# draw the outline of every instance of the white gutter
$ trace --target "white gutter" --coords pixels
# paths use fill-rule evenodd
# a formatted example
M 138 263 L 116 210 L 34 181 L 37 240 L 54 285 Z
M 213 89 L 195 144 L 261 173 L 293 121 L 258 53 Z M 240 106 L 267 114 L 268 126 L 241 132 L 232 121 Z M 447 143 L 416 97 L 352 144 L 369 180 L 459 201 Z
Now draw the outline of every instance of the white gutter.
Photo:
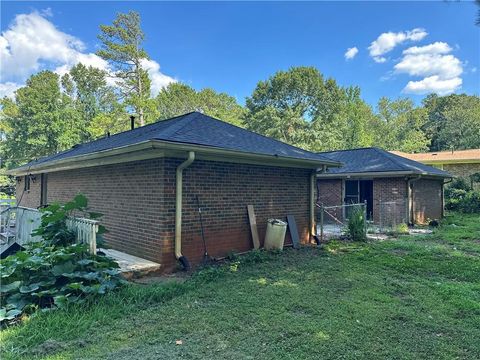
M 323 165 L 337 167 L 342 164 L 336 161 L 292 158 L 288 156 L 269 154 L 262 154 L 225 149 L 210 146 L 173 142 L 158 140 L 148 140 L 140 143 L 79 155 L 32 165 L 27 169 L 25 166 L 6 171 L 7 175 L 14 175 L 18 176 L 27 174 L 27 172 L 37 173 L 59 171 L 92 166 L 102 165 L 110 163 L 108 159 L 113 156 L 117 157 L 124 156 L 120 158 L 114 163 L 132 161 L 126 155 L 132 153 L 139 154 L 144 151 L 159 150 L 165 151 L 168 150 L 180 152 L 187 151 L 194 151 L 198 154 L 205 156 L 221 158 L 225 161 L 235 162 L 239 160 L 248 163 L 268 164 L 272 166 L 279 166 L 313 168 L 317 168 Z M 152 153 L 150 157 L 146 152 L 141 158 L 161 157 L 163 155 Z
M 316 171 L 312 171 L 310 177 L 310 191 L 309 208 L 310 222 L 309 220 L 310 226 L 310 237 L 309 242 L 313 239 L 316 234 L 315 213 L 315 193 L 316 175 Z
M 418 177 L 407 179 L 407 200 L 406 213 L 408 221 L 412 224 L 414 224 L 414 219 L 413 215 L 414 211 L 414 205 L 413 192 L 411 188 L 412 183 L 421 179 L 421 175 L 416 176 Z
M 195 159 L 195 152 L 189 151 L 187 160 L 186 160 L 179 165 L 176 170 L 176 192 L 175 225 L 175 256 L 183 265 L 184 269 L 188 270 L 190 267 L 189 263 L 185 256 L 183 256 L 181 248 L 182 215 L 183 179 L 183 170 L 193 163 Z
M 393 177 L 408 176 L 406 175 L 422 176 L 432 178 L 448 178 L 452 175 L 449 176 L 432 174 L 427 172 L 423 172 L 419 173 L 420 172 L 406 171 L 389 171 L 387 172 L 366 172 L 344 173 L 321 173 L 317 172 L 317 178 L 321 179 L 324 178 L 347 178 L 345 179 L 354 178 L 370 177 L 372 178 Z

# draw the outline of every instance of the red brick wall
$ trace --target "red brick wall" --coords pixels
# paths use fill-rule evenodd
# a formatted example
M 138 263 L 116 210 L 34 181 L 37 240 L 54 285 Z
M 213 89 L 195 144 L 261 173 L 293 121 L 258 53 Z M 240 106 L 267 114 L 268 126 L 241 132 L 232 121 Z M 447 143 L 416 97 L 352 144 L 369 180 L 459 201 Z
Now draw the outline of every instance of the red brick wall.
M 48 202 L 58 201 L 63 202 L 71 200 L 76 194 L 80 192 L 86 195 L 89 201 L 89 205 L 93 210 L 104 214 L 102 221 L 109 231 L 105 236 L 109 246 L 119 250 L 138 256 L 156 261 L 161 261 L 162 250 L 160 244 L 165 240 L 161 233 L 162 226 L 165 221 L 166 214 L 163 210 L 164 205 L 163 188 L 164 184 L 163 159 L 149 160 L 87 168 L 50 173 L 48 177 Z
M 408 205 L 407 196 L 407 184 L 405 178 L 376 178 L 373 182 L 373 204 L 374 222 L 377 223 L 383 222 L 384 225 L 404 223 L 408 222 L 406 210 Z M 393 201 L 396 204 L 392 204 Z
M 184 171 L 184 184 L 182 242 L 183 253 L 193 263 L 200 261 L 203 255 L 203 246 L 198 212 L 196 202 L 196 195 L 199 196 L 203 219 L 208 252 L 212 257 L 224 256 L 233 250 L 244 251 L 252 248 L 252 243 L 246 205 L 254 205 L 260 239 L 263 244 L 267 219 L 274 218 L 285 220 L 288 213 L 295 217 L 302 242 L 308 242 L 309 212 L 309 170 L 283 168 L 216 162 L 196 161 Z M 167 181 L 165 185 L 165 200 L 168 208 L 175 210 L 175 181 Z M 165 163 L 166 179 L 174 179 L 176 166 L 182 161 L 175 159 L 167 159 Z M 174 229 L 174 212 L 167 223 L 166 230 L 172 236 L 168 238 L 173 239 Z M 173 260 L 173 240 L 169 246 L 169 259 Z M 291 242 L 288 230 L 286 244 Z
M 341 179 L 317 179 L 317 203 L 326 206 L 337 206 L 343 204 L 343 183 Z M 338 219 L 343 219 L 343 212 L 342 208 L 335 208 L 333 209 L 329 209 L 329 214 Z M 320 214 L 319 208 L 316 208 L 316 215 L 318 221 Z M 332 221 L 332 217 L 328 217 L 323 220 L 327 222 Z
M 416 223 L 428 223 L 429 220 L 436 219 L 440 219 L 442 216 L 442 209 L 443 205 L 442 200 L 443 180 L 422 179 L 417 181 L 413 182 L 413 200 L 414 218 Z
M 20 177 L 21 181 L 16 183 L 16 197 L 18 205 L 21 206 L 31 208 L 36 208 L 40 206 L 41 194 L 41 178 L 40 174 L 35 176 L 35 181 L 30 180 L 30 191 L 24 191 L 25 181 L 25 177 L 23 176 Z
M 338 179 L 318 179 L 317 182 L 317 202 L 326 206 L 339 205 L 343 203 L 342 194 L 342 180 Z
M 223 256 L 232 251 L 244 251 L 252 248 L 252 244 L 246 206 L 252 203 L 255 208 L 260 238 L 263 243 L 267 218 L 285 219 L 288 213 L 295 216 L 302 242 L 308 242 L 309 214 L 309 170 L 202 161 L 197 160 L 184 171 L 184 180 L 182 248 L 188 259 L 194 264 L 201 260 L 203 252 L 195 195 L 199 195 L 202 207 L 208 250 L 211 256 Z M 105 236 L 109 247 L 161 263 L 168 270 L 176 264 L 174 256 L 175 178 L 175 168 L 183 159 L 155 159 L 50 173 L 48 177 L 48 202 L 59 201 L 64 202 L 72 199 L 79 191 L 87 196 L 91 209 L 105 214 L 102 221 L 110 232 Z M 32 190 L 28 202 L 40 202 L 40 190 L 36 196 Z M 287 244 L 291 240 L 287 232 Z

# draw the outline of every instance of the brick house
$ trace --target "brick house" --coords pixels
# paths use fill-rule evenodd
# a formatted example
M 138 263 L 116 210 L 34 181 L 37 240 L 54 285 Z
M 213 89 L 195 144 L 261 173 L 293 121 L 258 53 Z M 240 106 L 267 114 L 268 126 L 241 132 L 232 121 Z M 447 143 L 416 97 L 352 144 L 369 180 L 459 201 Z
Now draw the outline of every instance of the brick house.
M 480 176 L 480 149 L 470 149 L 466 150 L 458 150 L 423 153 L 417 153 L 413 154 L 394 151 L 392 153 L 441 169 L 447 171 L 457 177 L 464 178 L 473 187 L 480 190 L 480 182 L 474 180 L 474 176 Z
M 324 157 L 340 162 L 344 165 L 339 168 L 327 168 L 317 174 L 317 202 L 326 206 L 367 202 L 367 215 L 375 223 L 379 223 L 383 217 L 389 217 L 388 221 L 396 223 L 424 223 L 431 219 L 440 219 L 443 215 L 443 184 L 452 177 L 449 173 L 391 153 L 381 149 L 372 147 L 358 149 L 327 152 L 319 153 Z M 337 214 L 342 217 L 346 214 Z
M 57 201 L 66 202 L 80 192 L 86 195 L 92 210 L 105 214 L 102 221 L 109 231 L 105 237 L 108 245 L 114 249 L 160 263 L 165 270 L 173 269 L 177 259 L 195 264 L 203 258 L 203 247 L 196 203 L 197 195 L 202 207 L 207 245 L 209 254 L 216 257 L 223 256 L 232 251 L 244 251 L 253 248 L 246 205 L 254 205 L 260 238 L 264 238 L 267 218 L 285 218 L 288 213 L 295 216 L 301 241 L 309 242 L 314 223 L 314 194 L 316 169 L 320 167 L 340 166 L 338 162 L 254 133 L 195 112 L 75 146 L 68 150 L 30 163 L 9 172 L 17 178 L 17 200 L 19 205 L 34 208 Z M 286 242 L 291 242 L 288 234 Z

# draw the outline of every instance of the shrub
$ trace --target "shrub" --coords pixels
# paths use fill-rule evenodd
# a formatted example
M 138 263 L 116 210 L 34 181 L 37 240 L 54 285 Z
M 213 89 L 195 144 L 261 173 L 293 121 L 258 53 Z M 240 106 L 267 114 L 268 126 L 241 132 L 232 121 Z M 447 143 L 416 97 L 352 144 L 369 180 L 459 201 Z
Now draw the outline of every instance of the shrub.
M 83 244 L 76 244 L 75 234 L 67 228 L 66 221 L 70 215 L 76 212 L 84 216 L 88 214 L 91 218 L 99 218 L 101 214 L 87 212 L 87 199 L 82 195 L 77 195 L 74 200 L 63 205 L 53 204 L 42 210 L 41 225 L 33 233 L 42 237 L 43 241 L 27 245 L 25 251 L 20 251 L 0 261 L 1 284 L 0 289 L 0 322 L 12 321 L 22 314 L 30 314 L 39 309 L 49 309 L 62 307 L 70 303 L 80 302 L 91 296 L 102 294 L 119 286 L 123 281 L 119 274 L 117 263 L 108 257 L 93 255 L 88 252 L 88 246 Z M 106 230 L 102 227 L 98 232 L 102 233 Z
M 458 204 L 458 210 L 464 213 L 480 213 L 480 191 L 470 191 L 466 193 L 466 194 L 461 200 Z
M 472 189 L 465 179 L 459 178 L 453 181 L 445 190 L 445 205 L 446 209 L 451 210 L 458 211 L 466 213 L 475 213 L 480 212 L 480 194 L 478 190 L 476 191 Z
M 365 241 L 366 239 L 365 226 L 365 222 L 363 209 L 359 208 L 353 209 L 348 221 L 347 229 L 349 238 L 353 241 Z

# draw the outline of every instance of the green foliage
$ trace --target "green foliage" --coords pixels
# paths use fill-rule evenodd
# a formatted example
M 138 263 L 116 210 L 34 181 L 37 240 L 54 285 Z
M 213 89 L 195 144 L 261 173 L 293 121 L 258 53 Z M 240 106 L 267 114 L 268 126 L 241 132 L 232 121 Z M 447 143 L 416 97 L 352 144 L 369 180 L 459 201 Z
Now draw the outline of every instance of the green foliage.
M 459 149 L 480 148 L 480 98 L 477 96 L 472 96 L 464 94 L 454 94 L 441 97 L 433 94 L 428 96 L 424 99 L 423 104 L 428 113 L 428 120 L 424 127 L 425 135 L 431 139 L 432 143 L 430 150 L 437 151 L 455 149 Z
M 74 199 L 64 204 L 57 203 L 53 203 L 44 208 L 40 209 L 42 213 L 40 228 L 34 230 L 32 234 L 42 238 L 46 245 L 51 246 L 65 246 L 73 244 L 75 241 L 75 233 L 67 228 L 67 219 L 74 215 L 95 220 L 99 219 L 103 215 L 98 213 L 88 211 L 88 200 L 83 194 L 79 194 L 74 197 Z M 97 236 L 97 241 L 102 241 L 102 236 L 107 230 L 100 224 Z
M 1 100 L 1 119 L 5 137 L 2 147 L 3 153 L 8 160 L 8 166 L 20 164 L 33 159 L 51 154 L 70 147 L 81 139 L 79 129 L 76 125 L 76 117 L 71 104 L 71 100 L 66 94 L 62 94 L 58 75 L 49 71 L 42 71 L 28 79 L 26 85 L 16 91 L 14 100 L 6 98 Z
M 158 113 L 160 119 L 166 119 L 194 111 L 199 111 L 205 114 L 233 124 L 241 127 L 245 111 L 243 107 L 239 105 L 234 98 L 225 93 L 218 93 L 213 90 L 208 88 L 197 91 L 186 84 L 178 83 L 172 83 L 161 90 L 156 99 Z
M 286 71 L 279 71 L 267 80 L 258 83 L 251 97 L 247 98 L 246 105 L 248 111 L 245 122 L 247 128 L 254 131 L 303 148 L 314 150 L 321 150 L 330 147 L 338 148 L 342 146 L 342 131 L 345 127 L 345 117 L 342 116 L 346 108 L 347 96 L 345 89 L 339 87 L 333 79 L 324 79 L 322 74 L 314 67 L 294 67 Z
M 0 261 L 0 270 L 2 281 L 0 288 L 1 297 L 0 322 L 13 319 L 22 313 L 30 314 L 39 309 L 62 307 L 68 304 L 82 301 L 86 298 L 93 295 L 102 294 L 119 286 L 122 281 L 118 274 L 118 265 L 112 260 L 103 256 L 89 255 L 86 245 L 80 244 L 61 246 L 53 246 L 41 242 L 27 246 L 26 251 L 20 251 Z
M 472 191 L 467 192 L 460 200 L 458 204 L 458 209 L 460 212 L 467 213 L 479 213 L 480 215 L 480 191 L 476 191 L 472 190 Z
M 407 224 L 403 223 L 397 225 L 395 230 L 397 234 L 407 234 L 409 233 L 409 229 Z
M 353 241 L 366 241 L 366 235 L 365 220 L 363 208 L 359 208 L 355 207 L 351 212 L 348 219 L 347 228 L 349 238 Z
M 102 215 L 98 213 L 88 212 L 88 202 L 86 197 L 80 194 L 71 201 L 64 204 L 53 204 L 41 210 L 42 212 L 41 224 L 38 229 L 34 230 L 33 234 L 42 237 L 42 241 L 37 243 L 29 244 L 24 251 L 20 251 L 0 261 L 1 284 L 0 289 L 1 297 L 0 322 L 12 320 L 22 313 L 29 314 L 39 309 L 61 307 L 71 303 L 79 302 L 92 295 L 102 294 L 119 286 L 122 281 L 119 276 L 118 265 L 112 259 L 102 256 L 88 254 L 88 246 L 83 244 L 75 244 L 76 240 L 75 233 L 68 229 L 66 221 L 73 214 L 89 214 L 91 218 L 98 219 Z M 99 230 L 99 236 L 106 231 L 102 226 Z
M 1 175 L 0 176 L 0 198 L 9 198 L 14 196 L 15 192 L 15 180 L 13 176 Z
M 261 251 L 254 254 L 262 260 L 246 263 L 249 257 L 239 256 L 235 261 L 236 271 L 231 271 L 232 263 L 204 269 L 190 277 L 169 276 L 167 280 L 145 284 L 131 284 L 93 301 L 56 311 L 42 312 L 30 320 L 1 331 L 2 359 L 69 359 L 116 358 L 121 359 L 184 358 L 187 352 L 195 355 L 195 359 L 240 358 L 257 358 L 259 354 L 268 359 L 337 359 L 339 354 L 348 359 L 455 359 L 478 359 L 480 355 L 478 284 L 480 245 L 477 240 L 480 227 L 477 215 L 449 214 L 433 234 L 422 236 L 403 236 L 397 239 L 365 243 L 336 241 L 319 247 L 304 247 L 299 250 L 286 249 L 280 254 Z M 182 345 L 175 345 L 176 339 L 184 341 Z
M 445 203 L 446 209 L 455 211 L 459 211 L 465 213 L 480 213 L 480 191 L 474 191 L 464 178 L 458 178 L 453 180 L 451 184 L 445 189 Z
M 427 120 L 427 113 L 425 109 L 415 108 L 413 101 L 410 99 L 399 99 L 393 101 L 384 97 L 379 100 L 377 109 L 379 118 L 376 129 L 374 127 L 375 141 L 376 145 L 388 150 L 397 150 L 407 152 L 420 152 L 428 150 L 428 146 L 430 142 L 423 132 L 422 128 Z

